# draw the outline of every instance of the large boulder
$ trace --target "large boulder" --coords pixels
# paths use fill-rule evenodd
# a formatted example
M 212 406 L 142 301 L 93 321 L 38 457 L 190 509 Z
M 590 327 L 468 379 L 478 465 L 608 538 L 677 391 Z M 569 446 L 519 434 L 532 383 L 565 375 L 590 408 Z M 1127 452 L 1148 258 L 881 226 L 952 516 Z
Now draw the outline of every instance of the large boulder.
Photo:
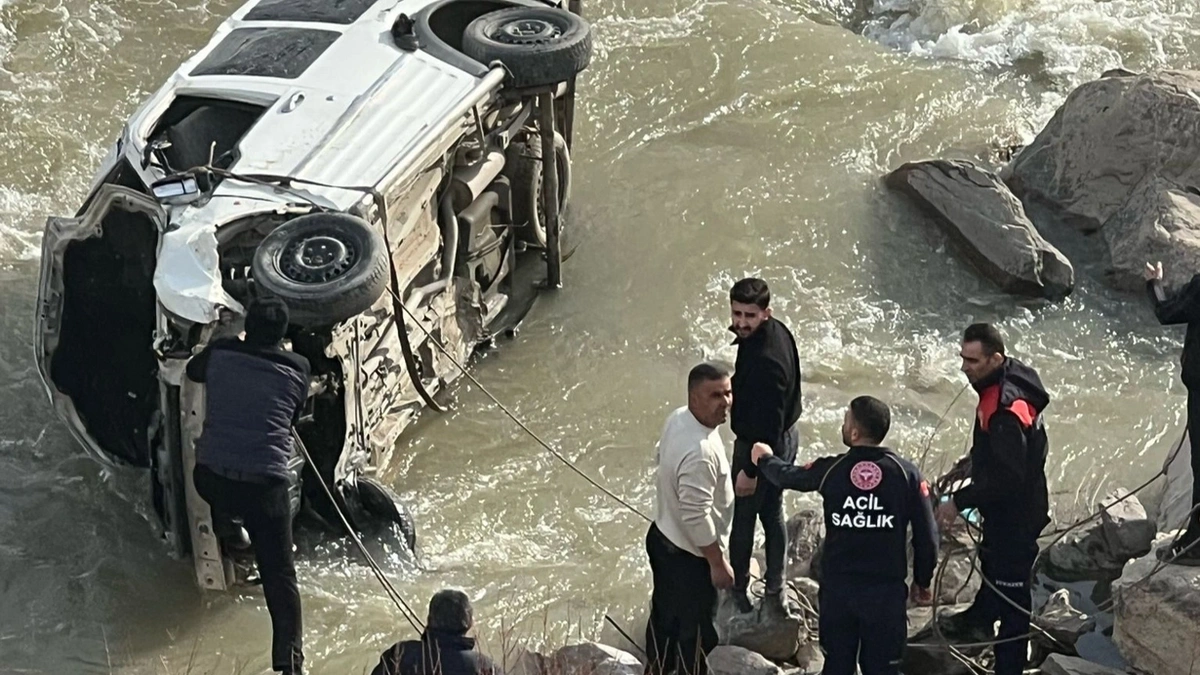
M 1194 663 L 1200 662 L 1200 649 L 1197 645 L 1196 628 L 1200 623 L 1200 568 L 1159 564 L 1156 552 L 1160 547 L 1169 546 L 1176 533 L 1160 534 L 1156 539 L 1151 552 L 1126 566 L 1123 574 L 1113 585 L 1114 642 L 1128 663 L 1139 670 L 1157 675 L 1192 675 Z
M 743 648 L 735 646 L 722 645 L 715 648 L 708 656 L 709 674 L 714 675 L 782 675 L 783 671 L 776 665 L 759 654 Z
M 1108 495 L 1097 506 L 1097 510 L 1104 509 L 1100 518 L 1072 530 L 1051 545 L 1046 555 L 1047 573 L 1053 578 L 1063 581 L 1094 580 L 1113 580 L 1119 576 L 1128 561 L 1147 552 L 1154 535 L 1154 525 L 1147 517 L 1144 509 L 1134 496 L 1120 500 L 1127 492 L 1116 492 Z
M 718 626 L 718 630 L 722 637 L 722 643 L 741 647 L 757 653 L 771 660 L 780 662 L 790 660 L 808 638 L 808 630 L 803 618 L 803 610 L 798 606 L 792 606 L 793 616 L 787 617 L 769 612 L 760 605 L 752 613 L 732 615 Z
M 1157 174 L 1149 174 L 1130 192 L 1128 197 L 1111 217 L 1103 223 L 1101 233 L 1107 245 L 1111 262 L 1111 280 L 1116 287 L 1139 291 L 1144 285 L 1142 273 L 1146 262 L 1162 261 L 1164 265 L 1165 285 L 1173 290 L 1187 283 L 1200 269 L 1200 189 L 1192 185 L 1184 185 Z
M 1150 551 L 1156 532 L 1156 526 L 1148 517 L 1145 509 L 1136 496 L 1130 496 L 1127 490 L 1120 490 L 1111 494 L 1103 501 L 1101 514 L 1102 532 L 1110 559 L 1126 561 L 1143 556 Z
M 1156 74 L 1108 77 L 1081 85 L 1073 91 L 1040 134 L 1017 155 L 1005 172 L 1005 179 L 1018 196 L 1049 205 L 1083 231 L 1096 231 L 1118 211 L 1134 189 L 1149 175 L 1160 176 L 1181 185 L 1200 184 L 1200 96 L 1200 72 L 1169 71 Z
M 938 636 L 933 625 L 933 607 L 913 607 L 908 610 L 908 645 L 904 651 L 901 671 L 908 675 L 975 675 L 974 671 L 953 655 Z M 966 610 L 969 604 L 961 604 L 952 607 L 940 606 L 936 609 L 940 621 Z M 976 648 L 965 648 L 961 650 L 971 657 L 979 654 L 983 650 Z
M 1042 664 L 1040 670 L 1043 675 L 1124 675 L 1124 671 L 1117 670 L 1086 661 L 1079 658 L 1057 654 L 1053 654 Z
M 1076 644 L 1081 636 L 1094 630 L 1096 626 L 1096 621 L 1073 607 L 1070 602 L 1070 592 L 1066 589 L 1060 589 L 1051 595 L 1046 604 L 1033 616 L 1033 624 L 1048 634 L 1049 638 L 1037 632 L 1034 639 L 1042 642 L 1048 651 L 1077 655 Z
M 786 570 L 788 578 L 806 577 L 814 579 L 819 578 L 819 558 L 825 534 L 823 509 L 819 505 L 801 509 L 789 518 L 787 525 L 788 534 L 787 555 L 787 566 Z
M 592 642 L 586 642 L 578 644 L 565 646 L 546 659 L 547 675 L 642 675 L 644 667 L 642 663 L 633 655 L 609 646 Z
M 904 164 L 886 177 L 886 185 L 907 196 L 937 222 L 963 256 L 983 275 L 1006 292 L 1018 295 L 1062 299 L 1074 289 L 1074 273 L 1071 264 L 1063 254 L 1043 239 L 1027 216 L 1021 203 L 995 175 L 966 160 L 933 160 Z

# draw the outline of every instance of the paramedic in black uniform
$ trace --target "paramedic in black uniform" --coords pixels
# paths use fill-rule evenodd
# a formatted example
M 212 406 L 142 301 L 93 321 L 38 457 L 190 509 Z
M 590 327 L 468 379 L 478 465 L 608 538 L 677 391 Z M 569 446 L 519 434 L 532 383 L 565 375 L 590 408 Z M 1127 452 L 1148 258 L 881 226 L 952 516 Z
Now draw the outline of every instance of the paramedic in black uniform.
M 1200 566 L 1200 545 L 1194 545 L 1200 538 L 1200 481 L 1200 450 L 1197 445 L 1200 434 L 1200 275 L 1193 276 L 1189 283 L 1169 297 L 1164 290 L 1162 262 L 1152 265 L 1147 262 L 1145 273 L 1147 288 L 1157 320 L 1164 325 L 1187 324 L 1181 357 L 1181 379 L 1187 391 L 1187 423 L 1193 484 L 1191 499 L 1192 512 L 1185 531 L 1170 548 L 1159 548 L 1159 557 L 1165 561 L 1181 565 Z
M 228 338 L 214 340 L 186 364 L 186 375 L 192 381 L 205 384 L 206 412 L 202 432 L 196 444 L 197 458 L 193 476 L 197 493 L 212 506 L 215 528 L 235 517 L 244 521 L 254 552 L 273 631 L 271 668 L 286 675 L 300 675 L 303 665 L 301 603 L 293 557 L 292 520 L 287 463 L 293 451 L 292 426 L 299 418 L 309 390 L 310 363 L 305 358 L 282 347 L 289 321 L 289 310 L 281 299 L 262 298 L 252 301 L 247 310 L 244 339 Z
M 782 492 L 777 486 L 757 479 L 756 469 L 750 458 L 751 447 L 758 442 L 772 447 L 781 460 L 791 463 L 796 456 L 798 445 L 797 422 L 801 413 L 801 374 L 795 338 L 784 324 L 771 316 L 769 287 L 764 280 L 748 277 L 735 283 L 730 290 L 731 330 L 736 336 L 737 354 L 733 378 L 733 406 L 730 413 L 730 427 L 736 437 L 731 468 L 734 478 L 735 501 L 729 548 L 729 558 L 735 577 L 733 598 L 739 612 L 749 612 L 753 608 L 747 593 L 756 519 L 762 522 L 765 538 L 765 609 L 780 616 L 789 614 L 782 597 L 787 537 Z
M 982 519 L 982 538 L 979 548 L 980 571 L 985 581 L 968 610 L 946 618 L 946 633 L 969 642 L 998 638 L 995 648 L 995 675 L 1020 675 L 1028 659 L 1032 568 L 1038 553 L 1037 538 L 1050 521 L 1045 466 L 1048 442 L 1042 415 L 1050 399 L 1035 369 L 1005 354 L 1003 337 L 993 325 L 980 322 L 966 328 L 961 345 L 962 370 L 979 396 L 970 454 L 970 484 L 952 494 L 938 508 L 939 523 L 947 529 L 964 509 L 977 509 Z M 993 624 L 1000 622 L 998 636 Z
M 821 675 L 853 675 L 857 664 L 863 675 L 898 675 L 907 635 L 907 598 L 924 605 L 932 602 L 930 587 L 937 560 L 938 535 L 927 485 L 916 466 L 881 445 L 890 427 L 890 410 L 884 402 L 864 395 L 852 400 L 843 420 L 842 441 L 850 449 L 843 454 L 818 459 L 800 467 L 776 458 L 765 444 L 754 445 L 751 456 L 762 476 L 778 488 L 820 492 L 824 506 L 826 533 L 821 569 L 819 635 L 826 662 Z M 913 584 L 906 589 L 908 561 L 908 530 L 911 525 L 913 549 Z

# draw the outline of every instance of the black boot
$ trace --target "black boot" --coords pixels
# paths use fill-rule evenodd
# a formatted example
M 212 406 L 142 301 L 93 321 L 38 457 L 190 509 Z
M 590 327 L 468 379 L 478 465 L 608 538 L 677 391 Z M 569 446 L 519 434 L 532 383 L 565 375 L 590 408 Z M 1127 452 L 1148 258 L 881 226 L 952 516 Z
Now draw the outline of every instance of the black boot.
M 741 614 L 747 614 L 753 612 L 753 604 L 746 589 L 734 589 L 730 591 L 736 613 Z
M 783 590 L 778 592 L 767 592 L 764 596 L 762 603 L 762 607 L 763 615 L 774 619 L 789 620 L 797 618 L 791 610 L 786 601 L 786 594 Z

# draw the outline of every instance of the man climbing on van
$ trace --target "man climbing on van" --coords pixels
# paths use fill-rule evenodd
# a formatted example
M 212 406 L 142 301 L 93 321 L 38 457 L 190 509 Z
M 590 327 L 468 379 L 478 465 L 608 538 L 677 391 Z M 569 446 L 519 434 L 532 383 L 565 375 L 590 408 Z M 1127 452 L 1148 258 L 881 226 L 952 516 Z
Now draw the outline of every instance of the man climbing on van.
M 1172 546 L 1159 549 L 1159 555 L 1164 561 L 1178 565 L 1200 566 L 1200 451 L 1196 447 L 1200 432 L 1200 275 L 1195 275 L 1178 293 L 1168 296 L 1163 287 L 1163 271 L 1162 263 L 1146 264 L 1145 274 L 1147 289 L 1157 318 L 1162 325 L 1187 324 L 1181 358 L 1181 379 L 1187 391 L 1186 413 L 1192 476 L 1191 510 L 1184 533 L 1176 539 Z
M 736 494 L 730 545 L 730 560 L 735 576 L 733 599 L 739 612 L 745 613 L 754 610 L 748 594 L 750 560 L 752 555 L 756 520 L 762 521 L 765 537 L 765 586 L 764 609 L 779 617 L 788 617 L 789 611 L 783 597 L 783 581 L 787 540 L 782 490 L 769 482 L 757 481 L 756 469 L 750 458 L 752 445 L 760 442 L 770 446 L 781 460 L 790 463 L 796 456 L 799 440 L 796 425 L 802 411 L 800 362 L 794 337 L 787 327 L 771 315 L 769 286 L 762 279 L 746 278 L 735 283 L 730 292 L 731 330 L 736 336 L 737 354 L 733 379 L 733 405 L 730 417 L 735 440 L 732 465 Z
M 963 510 L 976 509 L 982 518 L 982 538 L 978 552 L 984 582 L 968 610 L 947 618 L 945 634 L 970 642 L 998 639 L 995 649 L 995 675 L 1019 675 L 1027 664 L 1030 621 L 1032 568 L 1038 553 L 1037 537 L 1050 521 L 1045 466 L 1048 442 L 1042 415 L 1050 399 L 1035 369 L 1006 354 L 1003 338 L 993 324 L 979 323 L 966 328 L 961 345 L 962 370 L 979 396 L 970 454 L 970 484 L 952 494 L 938 508 L 939 525 L 948 530 Z M 993 626 L 999 620 L 998 637 Z
M 281 347 L 289 324 L 289 310 L 281 299 L 262 298 L 250 303 L 245 320 L 244 339 L 230 338 L 215 340 L 189 361 L 185 371 L 190 380 L 205 384 L 206 413 L 202 433 L 197 443 L 197 463 L 193 474 L 196 490 L 212 507 L 214 523 L 227 523 L 236 518 L 243 522 L 250 540 L 236 543 L 243 546 L 252 544 L 273 629 L 272 669 L 285 675 L 300 675 L 303 665 L 301 603 L 293 557 L 292 513 L 289 495 L 288 461 L 293 452 L 292 426 L 298 420 L 308 393 L 310 368 L 308 360 Z
M 842 440 L 849 451 L 797 467 L 776 457 L 765 443 L 753 445 L 752 458 L 761 476 L 778 488 L 817 492 L 822 496 L 826 531 L 820 581 L 819 638 L 826 659 L 822 675 L 854 675 L 857 666 L 864 675 L 898 675 L 907 635 L 907 598 L 924 605 L 933 601 L 930 588 L 937 560 L 938 536 L 927 484 L 916 466 L 881 445 L 890 428 L 890 410 L 884 402 L 866 395 L 852 399 L 842 421 Z M 913 584 L 906 588 L 908 565 L 908 532 L 912 528 Z

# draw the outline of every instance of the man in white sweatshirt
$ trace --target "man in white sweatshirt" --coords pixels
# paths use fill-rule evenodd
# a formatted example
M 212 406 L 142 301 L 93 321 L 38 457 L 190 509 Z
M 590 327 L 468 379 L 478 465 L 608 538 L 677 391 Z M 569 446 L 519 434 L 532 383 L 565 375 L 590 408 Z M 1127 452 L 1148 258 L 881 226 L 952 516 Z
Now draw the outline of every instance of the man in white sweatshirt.
M 676 672 L 680 675 L 707 675 L 706 656 L 718 643 L 714 620 L 718 589 L 727 589 L 733 585 L 733 572 L 727 557 L 733 498 L 729 464 L 717 428 L 727 420 L 732 401 L 730 371 L 725 367 L 705 363 L 692 368 L 688 380 L 688 405 L 669 414 L 657 448 L 657 493 L 655 517 L 645 540 L 653 577 L 652 608 L 647 630 L 647 675 Z

